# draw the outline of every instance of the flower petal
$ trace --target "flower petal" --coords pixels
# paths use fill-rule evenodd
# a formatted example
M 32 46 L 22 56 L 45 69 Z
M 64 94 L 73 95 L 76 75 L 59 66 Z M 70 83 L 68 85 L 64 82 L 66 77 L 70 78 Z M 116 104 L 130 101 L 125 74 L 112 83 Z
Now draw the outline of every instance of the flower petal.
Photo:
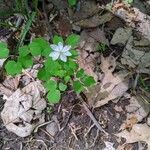
M 62 51 L 65 52 L 69 51 L 71 48 L 71 46 L 70 45 L 66 45 L 66 47 L 65 45 Z
M 71 56 L 72 54 L 68 51 L 67 51 L 63 53 L 65 56 Z
M 63 43 L 60 42 L 58 43 L 59 51 L 61 51 L 63 50 Z
M 63 62 L 66 62 L 67 61 L 67 57 L 63 54 L 62 55 L 61 53 L 60 58 Z
M 55 51 L 59 51 L 59 47 L 57 45 L 53 44 L 51 44 L 50 47 Z
M 59 57 L 60 53 L 55 51 L 53 52 L 51 52 L 49 56 L 52 57 L 53 60 L 57 60 Z

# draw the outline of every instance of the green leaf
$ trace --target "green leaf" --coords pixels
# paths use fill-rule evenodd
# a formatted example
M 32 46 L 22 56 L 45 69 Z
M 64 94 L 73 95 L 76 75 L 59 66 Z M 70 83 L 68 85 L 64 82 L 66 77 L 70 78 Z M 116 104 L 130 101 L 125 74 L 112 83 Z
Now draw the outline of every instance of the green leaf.
M 65 65 L 63 66 L 65 71 L 66 71 L 68 76 L 70 76 L 74 75 L 74 70 L 71 68 L 69 68 L 69 64 L 65 63 L 67 64 L 63 64 Z
M 43 51 L 44 49 L 49 47 L 49 43 L 43 38 L 36 38 L 32 41 L 35 43 L 39 43 L 38 44 L 41 48 Z
M 50 53 L 52 50 L 50 47 L 45 48 L 42 52 L 42 56 L 46 57 L 47 58 L 48 58 Z
M 32 56 L 28 55 L 27 56 L 21 57 L 18 58 L 18 60 L 22 65 L 23 68 L 28 68 L 32 66 L 33 64 Z
M 70 80 L 72 78 L 70 76 L 66 76 L 64 79 L 64 80 L 67 84 Z
M 55 72 L 55 75 L 61 78 L 64 78 L 62 77 L 66 76 L 66 70 L 59 70 Z
M 133 0 L 122 0 L 127 4 L 132 4 L 133 2 Z
M 18 62 L 12 61 L 8 61 L 5 66 L 5 68 L 8 74 L 13 76 L 14 75 L 21 73 L 22 69 L 22 67 L 20 63 Z
M 63 43 L 63 38 L 60 36 L 55 35 L 53 39 L 53 43 L 57 45 L 59 42 Z
M 47 71 L 46 71 L 45 67 L 44 67 L 40 69 L 37 75 L 38 79 L 45 81 L 47 81 L 51 76 L 49 72 Z
M 51 50 L 49 44 L 45 39 L 41 38 L 37 38 L 33 40 L 32 43 L 29 44 L 29 47 L 32 55 L 35 56 L 41 55 L 41 54 L 44 50 L 47 51 L 49 50 L 47 49 Z
M 84 86 L 88 87 L 94 85 L 96 83 L 93 77 L 91 76 L 85 76 L 87 77 L 83 78 L 82 82 L 84 83 Z
M 70 60 L 68 61 L 69 65 L 69 69 L 70 68 L 74 70 L 76 70 L 78 68 L 78 64 L 74 61 Z
M 29 47 L 27 46 L 23 46 L 19 48 L 19 55 L 23 57 L 28 55 L 30 52 Z
M 56 90 L 48 92 L 47 97 L 47 98 L 49 102 L 50 103 L 55 104 L 59 102 L 61 97 L 60 91 L 59 90 Z
M 61 71 L 61 66 L 58 61 L 54 61 L 50 58 L 48 58 L 44 64 L 45 66 L 45 68 L 47 71 L 48 72 L 52 75 L 56 75 L 56 74 L 60 69 Z
M 32 11 L 32 12 L 28 19 L 27 20 L 27 21 L 24 27 L 21 31 L 20 37 L 19 40 L 17 47 L 17 49 L 22 46 L 22 44 L 26 36 L 29 31 L 34 20 L 36 15 L 36 12 Z
M 73 48 L 74 48 L 78 45 L 80 40 L 80 36 L 75 34 L 71 34 L 71 35 L 67 37 L 66 42 L 67 45 L 71 45 L 72 47 Z
M 80 81 L 73 81 L 73 88 L 75 92 L 79 93 L 83 91 L 84 87 Z
M 77 57 L 79 55 L 77 50 L 70 50 L 71 53 L 73 57 Z
M 81 70 L 77 71 L 76 77 L 79 78 L 83 77 L 85 74 L 85 73 L 83 69 L 79 69 Z
M 61 91 L 65 91 L 67 89 L 67 85 L 63 84 L 64 83 L 59 83 L 59 90 Z
M 7 44 L 3 42 L 0 42 L 0 59 L 5 58 L 7 58 L 9 54 L 9 51 L 7 47 Z
M 78 0 L 68 0 L 69 6 L 73 6 L 76 5 L 77 1 Z
M 54 80 L 48 80 L 44 85 L 44 87 L 48 90 L 46 91 L 51 91 L 56 90 L 57 86 L 57 82 Z
M 30 51 L 33 56 L 36 56 L 41 55 L 42 49 L 39 45 L 38 43 L 34 42 L 33 42 L 29 44 Z

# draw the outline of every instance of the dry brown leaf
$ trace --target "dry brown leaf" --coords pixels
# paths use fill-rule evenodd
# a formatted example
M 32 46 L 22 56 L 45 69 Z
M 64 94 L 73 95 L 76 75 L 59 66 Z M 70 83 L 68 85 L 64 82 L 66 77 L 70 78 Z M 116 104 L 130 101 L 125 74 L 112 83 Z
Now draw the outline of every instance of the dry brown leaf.
M 149 104 L 144 104 L 146 103 L 142 102 L 142 99 L 139 99 L 138 93 L 136 96 L 134 96 L 130 97 L 130 101 L 129 99 L 130 104 L 129 105 L 125 107 L 127 112 L 127 120 L 129 119 L 134 115 L 137 119 L 138 122 L 140 122 L 149 114 L 150 110 Z
M 6 101 L 4 105 L 4 107 L 1 113 L 1 117 L 5 126 L 9 131 L 13 132 L 17 135 L 21 137 L 25 137 L 31 134 L 31 133 L 35 127 L 36 126 L 44 122 L 44 115 L 42 112 L 43 108 L 44 110 L 46 106 L 46 103 L 44 99 L 42 98 L 45 93 L 44 87 L 43 87 L 39 81 L 34 81 L 36 82 L 32 82 L 28 85 L 22 89 L 17 89 L 11 96 L 7 97 L 6 96 Z
M 143 41 L 143 43 L 141 43 L 139 42 L 140 45 L 139 46 L 135 42 L 134 38 L 136 37 L 131 36 L 128 41 L 125 48 L 124 49 L 123 53 L 122 54 L 121 62 L 123 65 L 127 65 L 131 68 L 136 68 L 136 70 L 140 73 L 145 73 L 150 74 L 150 54 L 149 50 L 150 46 L 149 45 L 150 41 L 146 41 L 148 42 Z M 142 45 L 145 44 L 147 45 Z M 137 45 L 134 45 L 135 44 Z
M 136 17 L 136 21 L 138 22 L 136 30 L 140 32 L 141 34 L 142 32 L 142 35 L 146 38 L 150 40 L 150 16 L 142 12 L 137 8 L 134 8 L 134 10 Z
M 99 8 L 95 1 L 87 0 L 85 1 L 80 1 L 80 9 L 75 11 L 75 12 L 72 17 L 74 21 L 77 21 L 85 19 L 90 17 L 97 13 L 100 9 L 101 10 L 100 6 Z
M 148 124 L 135 124 L 134 126 L 133 124 L 132 130 L 130 132 L 126 130 L 124 130 L 121 132 L 115 135 L 117 136 L 121 138 L 121 137 L 125 138 L 127 143 L 134 143 L 140 141 L 145 141 L 148 145 L 148 149 L 150 149 L 150 127 L 148 126 L 146 125 Z
M 113 72 L 116 66 L 116 59 L 112 56 L 106 57 L 105 59 L 102 55 L 101 60 L 101 65 L 100 67 L 103 73 L 101 80 L 101 83 L 97 85 L 90 88 L 88 92 L 86 92 L 87 96 L 89 100 L 89 104 L 93 106 L 94 107 L 98 107 L 102 106 L 106 104 L 111 100 L 122 97 L 124 94 L 128 89 L 128 79 L 125 80 L 125 77 L 129 74 L 122 72 L 115 74 L 113 74 Z
M 100 25 L 104 24 L 109 21 L 113 18 L 113 14 L 108 12 L 107 13 L 101 16 L 97 15 L 97 14 L 90 18 L 86 19 L 80 21 L 75 23 L 75 25 L 77 25 L 83 28 L 91 28 L 98 27 Z
M 11 95 L 13 91 L 17 90 L 19 83 L 20 79 L 20 75 L 17 76 L 13 78 L 14 77 L 7 77 L 3 83 L 1 84 L 0 85 L 0 93 L 3 95 L 10 96 Z
M 124 145 L 119 145 L 117 149 L 118 150 L 133 150 L 133 145 L 129 144 L 122 144 Z
M 132 115 L 130 119 L 129 117 L 129 119 L 125 121 L 126 122 L 122 124 L 120 128 L 121 130 L 128 129 L 128 130 L 132 129 L 133 125 L 135 125 L 138 121 L 137 117 L 134 115 Z
M 117 3 L 114 3 L 112 10 L 113 13 L 124 20 L 126 22 L 132 27 L 134 27 L 136 31 L 138 31 L 146 38 L 150 40 L 150 16 L 145 13 L 141 12 L 138 8 L 133 7 L 132 9 L 128 9 L 128 7 L 119 6 L 119 8 Z
M 119 88 L 123 85 L 125 88 L 124 84 L 121 84 L 121 83 L 125 81 L 124 80 L 127 75 L 127 73 L 123 73 L 123 72 L 115 74 L 113 74 L 113 72 L 116 66 L 116 59 L 112 56 L 106 57 L 105 59 L 102 55 L 101 57 L 101 63 L 100 67 L 103 73 L 103 78 L 101 80 L 101 92 L 107 91 L 108 92 L 112 92 L 113 89 L 116 87 L 116 88 L 115 90 L 117 90 L 117 84 L 119 87 Z M 126 83 L 125 84 L 126 86 Z
M 122 97 L 124 93 L 128 90 L 129 86 L 128 88 L 128 82 L 122 82 L 118 84 L 111 90 L 113 91 L 109 92 L 107 90 L 108 94 L 107 97 L 103 99 L 96 102 L 94 106 L 96 107 L 100 107 L 106 104 L 111 100 L 115 100 L 114 99 Z
M 80 54 L 78 60 L 79 66 L 84 69 L 86 73 L 92 76 L 97 80 L 97 78 L 98 78 L 96 73 L 94 72 L 97 61 L 96 60 L 100 58 L 100 54 L 101 53 L 97 52 L 97 48 L 99 43 L 100 42 L 104 43 L 108 45 L 108 41 L 105 36 L 104 32 L 102 31 L 98 28 L 95 29 L 91 31 L 92 30 L 83 30 L 81 34 L 80 46 L 78 50 Z

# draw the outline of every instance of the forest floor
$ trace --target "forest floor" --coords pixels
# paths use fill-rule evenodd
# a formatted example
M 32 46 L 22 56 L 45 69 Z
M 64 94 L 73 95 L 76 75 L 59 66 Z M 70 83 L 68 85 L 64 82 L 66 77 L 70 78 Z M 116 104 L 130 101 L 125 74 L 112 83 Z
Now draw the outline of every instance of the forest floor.
M 79 55 L 79 66 L 85 69 L 88 74 L 93 76 L 98 83 L 84 92 L 85 102 L 82 102 L 78 96 L 71 90 L 64 93 L 60 103 L 52 106 L 47 103 L 47 108 L 44 112 L 45 118 L 45 122 L 38 126 L 37 131 L 26 137 L 20 137 L 13 133 L 7 130 L 0 116 L 0 149 L 3 150 L 150 150 L 150 1 L 143 0 L 135 0 L 132 4 L 128 4 L 122 1 L 118 1 L 113 3 L 109 0 L 79 0 L 74 7 L 69 7 L 66 0 L 47 0 L 38 4 L 38 10 L 39 16 L 30 28 L 23 42 L 27 43 L 35 37 L 43 37 L 50 42 L 53 35 L 60 35 L 65 38 L 72 33 L 80 35 L 81 39 L 78 49 Z M 23 27 L 25 23 L 24 18 L 14 14 L 8 17 L 0 16 L 0 20 L 14 24 L 20 19 L 19 31 L 11 27 L 0 26 L 0 41 L 6 41 L 12 51 L 16 45 L 20 31 Z M 16 84 L 16 77 L 12 78 L 7 78 L 1 68 L 0 75 L 0 94 L 2 95 L 0 101 L 0 113 L 3 109 L 6 101 L 3 97 L 4 93 L 2 86 L 5 85 L 5 89 L 12 89 L 13 84 Z M 11 2 L 7 2 L 7 6 L 4 2 L 0 7 L 0 9 L 8 10 L 11 6 Z M 21 75 L 17 84 L 19 89 L 20 80 L 25 75 Z M 0 69 L 4 64 L 0 62 Z M 102 127 L 102 131 L 98 126 Z M 15 92 L 15 87 L 12 92 Z

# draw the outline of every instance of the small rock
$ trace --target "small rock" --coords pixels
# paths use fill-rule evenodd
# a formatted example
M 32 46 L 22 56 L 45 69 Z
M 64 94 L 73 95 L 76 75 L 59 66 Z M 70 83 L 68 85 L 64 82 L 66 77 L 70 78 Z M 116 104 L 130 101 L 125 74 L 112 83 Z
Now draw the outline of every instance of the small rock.
M 115 150 L 115 148 L 113 146 L 114 144 L 110 142 L 106 141 L 104 141 L 106 148 L 105 146 L 104 150 Z
M 73 30 L 79 32 L 81 31 L 81 27 L 73 24 L 72 27 Z
M 57 125 L 56 122 L 52 122 L 46 126 L 46 130 L 50 135 L 55 136 L 56 134 L 59 130 Z
M 113 45 L 117 44 L 121 44 L 125 45 L 127 41 L 131 35 L 132 33 L 132 29 L 130 28 L 118 28 L 113 36 L 112 40 L 111 41 L 112 46 Z

